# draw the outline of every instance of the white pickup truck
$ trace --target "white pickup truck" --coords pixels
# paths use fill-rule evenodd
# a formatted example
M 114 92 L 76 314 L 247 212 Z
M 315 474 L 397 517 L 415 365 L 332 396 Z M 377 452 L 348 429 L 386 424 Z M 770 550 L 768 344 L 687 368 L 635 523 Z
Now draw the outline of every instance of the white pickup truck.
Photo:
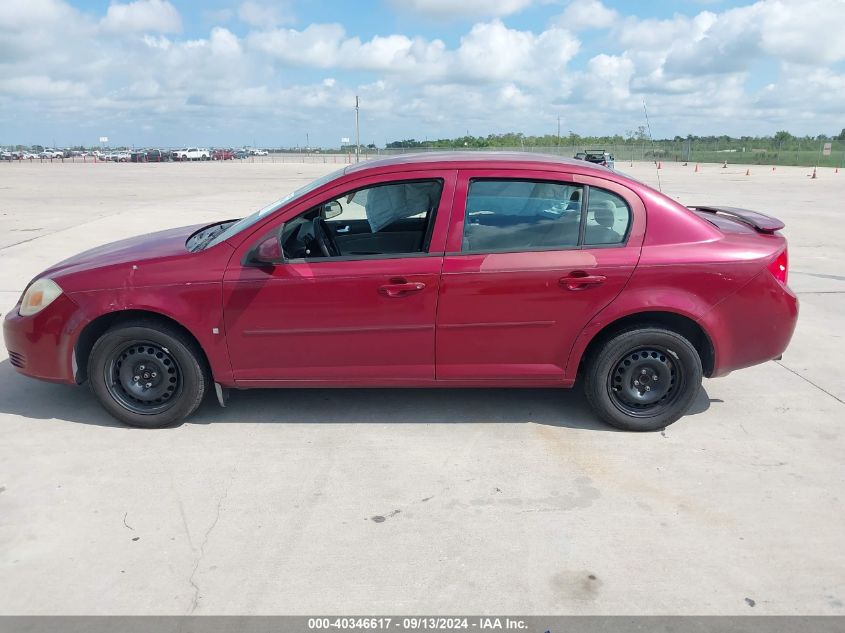
M 179 160 L 183 161 L 196 160 L 210 160 L 211 154 L 207 148 L 188 148 L 180 150 L 176 153 Z

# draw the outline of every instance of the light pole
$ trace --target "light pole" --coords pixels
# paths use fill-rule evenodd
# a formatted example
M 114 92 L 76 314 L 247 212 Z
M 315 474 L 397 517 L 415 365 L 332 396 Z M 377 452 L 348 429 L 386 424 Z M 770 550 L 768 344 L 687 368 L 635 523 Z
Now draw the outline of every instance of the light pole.
M 360 142 L 359 119 L 359 99 L 356 94 L 355 101 L 355 116 L 356 138 L 356 163 L 359 162 L 360 150 Z
M 560 116 L 558 113 L 557 120 L 557 142 L 558 148 L 560 148 L 561 137 L 560 132 Z M 557 150 L 560 151 L 559 149 Z

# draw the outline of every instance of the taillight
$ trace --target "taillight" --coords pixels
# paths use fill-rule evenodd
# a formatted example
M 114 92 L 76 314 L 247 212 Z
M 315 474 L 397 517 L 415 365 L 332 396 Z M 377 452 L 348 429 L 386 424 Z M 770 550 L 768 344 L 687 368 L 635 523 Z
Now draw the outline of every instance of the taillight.
M 768 268 L 771 273 L 780 283 L 785 285 L 787 284 L 788 268 L 788 257 L 787 250 L 785 249 L 769 264 Z

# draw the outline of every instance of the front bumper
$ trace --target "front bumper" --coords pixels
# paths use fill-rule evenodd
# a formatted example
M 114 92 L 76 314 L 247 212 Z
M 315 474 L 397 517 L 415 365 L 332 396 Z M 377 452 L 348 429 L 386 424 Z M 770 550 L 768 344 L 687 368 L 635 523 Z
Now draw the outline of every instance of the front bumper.
M 9 354 L 10 362 L 18 372 L 24 375 L 53 382 L 76 384 L 73 362 L 74 343 L 83 325 L 82 319 L 78 305 L 65 294 L 63 294 L 43 310 L 35 315 L 23 317 L 18 314 L 19 304 L 5 316 L 3 327 L 4 342 Z

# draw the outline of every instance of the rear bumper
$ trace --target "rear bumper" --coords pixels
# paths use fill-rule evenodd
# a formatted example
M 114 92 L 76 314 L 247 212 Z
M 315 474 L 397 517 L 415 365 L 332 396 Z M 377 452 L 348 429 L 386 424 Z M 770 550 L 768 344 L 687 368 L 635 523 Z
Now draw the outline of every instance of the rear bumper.
M 700 323 L 711 336 L 715 354 L 713 377 L 722 376 L 732 371 L 780 358 L 791 340 L 797 321 L 799 306 L 797 297 L 788 287 L 781 284 L 767 270 L 763 270 L 740 290 L 719 303 L 700 319 Z
M 18 314 L 18 305 L 5 316 L 3 330 L 5 345 L 9 353 L 10 362 L 17 371 L 24 375 L 53 382 L 76 384 L 73 363 L 73 346 L 79 331 L 83 325 L 79 308 L 67 295 L 63 294 L 46 308 L 35 315 L 23 317 Z

